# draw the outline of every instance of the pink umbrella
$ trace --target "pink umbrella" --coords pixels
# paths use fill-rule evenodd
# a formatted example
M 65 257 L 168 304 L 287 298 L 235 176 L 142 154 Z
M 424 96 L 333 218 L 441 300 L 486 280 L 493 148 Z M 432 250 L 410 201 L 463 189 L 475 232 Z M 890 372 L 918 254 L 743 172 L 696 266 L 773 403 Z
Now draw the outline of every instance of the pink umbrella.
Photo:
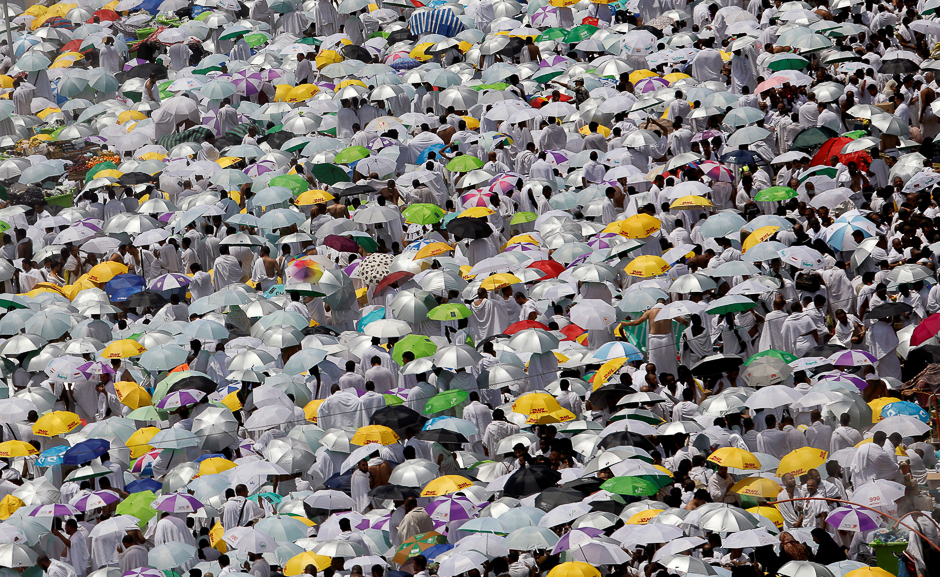
M 711 129 L 697 133 L 692 137 L 691 142 L 699 142 L 703 140 L 709 140 L 716 137 L 723 137 L 724 133 L 720 131 Z
M 475 191 L 462 195 L 461 200 L 462 205 L 467 208 L 476 207 L 489 207 L 488 199 L 492 196 L 492 193 L 475 190 Z
M 781 86 L 786 83 L 791 81 L 790 79 L 780 76 L 772 76 L 772 77 L 758 84 L 755 90 L 755 93 L 761 93 L 769 89 Z
M 704 161 L 699 164 L 699 168 L 710 178 L 715 181 L 722 182 L 734 182 L 734 173 L 727 167 L 715 161 Z
M 546 58 L 542 59 L 539 64 L 540 68 L 553 67 L 553 66 L 562 65 L 571 61 L 571 59 L 564 56 L 558 55 L 553 55 Z

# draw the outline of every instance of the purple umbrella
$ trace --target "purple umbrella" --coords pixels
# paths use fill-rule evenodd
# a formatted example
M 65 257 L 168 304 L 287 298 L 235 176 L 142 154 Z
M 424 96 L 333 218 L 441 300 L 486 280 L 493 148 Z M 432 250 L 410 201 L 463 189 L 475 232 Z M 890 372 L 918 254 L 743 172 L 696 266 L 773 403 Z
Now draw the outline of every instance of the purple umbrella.
M 551 555 L 555 555 L 561 552 L 570 550 L 577 547 L 581 544 L 603 534 L 603 530 L 591 527 L 585 527 L 583 528 L 573 529 L 564 535 L 556 544 Z
M 73 516 L 81 513 L 78 509 L 70 505 L 62 504 L 48 504 L 36 507 L 33 511 L 29 513 L 29 516 L 49 517 L 66 516 Z
M 245 174 L 252 178 L 256 178 L 266 173 L 274 171 L 277 167 L 275 162 L 268 160 L 264 160 L 255 163 L 248 167 L 244 170 Z
M 868 382 L 859 377 L 842 373 L 838 375 L 824 377 L 821 381 L 829 381 L 840 382 L 850 384 L 861 390 L 862 390 L 868 386 Z
M 88 378 L 93 375 L 108 374 L 115 374 L 116 372 L 110 365 L 110 364 L 97 361 L 83 363 L 76 369 Z
M 605 249 L 613 246 L 610 241 L 613 237 L 623 237 L 616 233 L 602 233 L 591 239 L 588 243 L 591 247 L 597 250 Z
M 838 352 L 828 357 L 831 364 L 838 366 L 858 366 L 873 365 L 877 362 L 877 358 L 869 352 L 856 349 L 851 349 Z
M 162 571 L 156 569 L 145 567 L 140 568 L 136 569 L 124 573 L 121 577 L 165 577 Z
M 121 499 L 118 495 L 110 491 L 105 490 L 85 494 L 72 501 L 70 504 L 80 511 L 87 511 L 93 509 L 105 507 Z
M 197 404 L 206 394 L 201 391 L 190 389 L 183 389 L 178 391 L 172 392 L 158 402 L 156 406 L 161 409 L 173 409 L 185 406 Z
M 449 495 L 433 501 L 425 508 L 433 520 L 447 522 L 451 521 L 468 520 L 472 518 L 476 508 L 470 500 L 462 496 Z
M 233 74 L 233 81 L 240 95 L 245 96 L 250 96 L 258 94 L 260 92 L 264 79 L 260 72 L 251 72 L 250 69 L 243 69 Z
M 191 279 L 186 275 L 178 273 L 169 273 L 159 277 L 150 283 L 149 288 L 156 291 L 167 291 L 182 288 L 187 286 L 191 283 Z
M 562 65 L 571 62 L 571 59 L 564 56 L 558 55 L 553 55 L 543 59 L 539 62 L 539 67 L 542 68 L 552 67 Z
M 669 85 L 668 81 L 658 77 L 649 77 L 640 80 L 635 84 L 634 91 L 640 93 L 647 93 L 654 92 Z
M 546 160 L 550 163 L 558 165 L 568 161 L 568 155 L 563 151 L 551 150 L 546 152 Z
M 350 238 L 337 235 L 328 235 L 323 239 L 323 244 L 340 252 L 346 252 L 355 254 L 359 252 L 359 246 L 355 241 Z
M 161 496 L 152 503 L 152 507 L 157 510 L 175 513 L 187 513 L 194 512 L 204 505 L 196 498 L 187 494 L 178 493 L 174 493 L 169 495 Z
M 123 70 L 126 72 L 139 65 L 146 64 L 150 62 L 141 58 L 137 58 L 129 61 L 124 65 Z
M 373 151 L 377 151 L 387 147 L 398 146 L 400 143 L 388 138 L 384 137 L 379 137 L 372 140 L 368 145 L 369 149 Z
M 865 532 L 874 530 L 879 527 L 878 521 L 873 517 L 873 513 L 861 508 L 850 505 L 846 505 L 835 509 L 830 512 L 826 519 L 827 523 L 832 525 L 839 530 L 858 532 Z

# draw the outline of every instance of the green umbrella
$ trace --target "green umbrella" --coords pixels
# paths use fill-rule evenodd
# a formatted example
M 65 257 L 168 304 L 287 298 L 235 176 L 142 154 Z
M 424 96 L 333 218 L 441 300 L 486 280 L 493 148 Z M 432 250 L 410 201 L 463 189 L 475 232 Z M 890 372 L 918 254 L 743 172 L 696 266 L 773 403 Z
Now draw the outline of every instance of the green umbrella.
M 821 127 L 811 127 L 799 133 L 794 139 L 791 145 L 791 149 L 807 150 L 812 149 L 824 143 L 831 138 L 836 137 L 838 133 L 827 127 L 823 126 Z
M 768 68 L 774 71 L 791 70 L 800 70 L 806 67 L 809 63 L 807 59 L 795 54 L 787 54 L 789 55 L 777 57 L 767 64 Z
M 127 416 L 128 419 L 143 421 L 161 421 L 167 419 L 170 411 L 167 411 L 158 409 L 151 405 L 141 407 L 130 412 Z
M 452 172 L 468 172 L 473 170 L 482 168 L 484 165 L 483 161 L 474 156 L 466 155 L 461 155 L 454 158 L 447 164 L 446 168 Z
M 472 90 L 481 91 L 488 89 L 493 90 L 504 90 L 510 86 L 506 83 L 498 83 L 488 84 L 472 86 Z
M 547 68 L 542 68 L 531 78 L 538 83 L 547 83 L 555 78 L 564 74 L 564 71 L 556 68 L 546 67 Z
M 772 187 L 759 191 L 754 198 L 755 201 L 781 201 L 796 197 L 797 193 L 794 189 L 782 186 L 772 186 Z
M 460 303 L 447 303 L 438 306 L 430 310 L 427 315 L 429 319 L 443 321 L 457 320 L 466 318 L 472 315 L 472 311 L 467 307 Z
M 295 196 L 300 194 L 310 189 L 309 183 L 301 176 L 294 174 L 288 174 L 275 177 L 270 180 L 267 186 L 280 186 L 285 187 L 291 190 Z
M 411 205 L 405 209 L 402 213 L 408 223 L 423 225 L 427 225 L 440 222 L 445 214 L 444 210 L 436 205 L 425 203 L 419 203 Z
M 555 40 L 563 38 L 568 34 L 568 30 L 561 28 L 550 28 L 545 30 L 536 38 L 535 42 L 541 42 L 549 40 Z
M 264 44 L 271 40 L 263 33 L 258 32 L 245 36 L 245 40 L 249 45 L 250 47 L 255 48 Z
M 332 185 L 341 182 L 351 182 L 350 177 L 345 170 L 332 164 L 315 164 L 310 169 L 312 174 L 319 181 L 328 185 Z
M 367 148 L 360 146 L 351 146 L 344 149 L 334 158 L 334 162 L 340 164 L 346 164 L 354 162 L 370 156 L 370 152 Z
M 117 165 L 110 161 L 105 161 L 95 165 L 87 171 L 85 180 L 86 184 L 94 179 L 95 174 L 103 170 L 110 169 L 117 169 Z
M 152 517 L 156 515 L 156 511 L 151 507 L 151 503 L 156 499 L 156 495 L 152 492 L 148 490 L 131 494 L 124 500 L 117 505 L 116 512 L 121 515 L 130 515 L 135 517 L 140 520 L 139 525 L 143 528 Z
M 598 29 L 598 27 L 591 25 L 581 25 L 573 28 L 565 35 L 564 40 L 565 43 L 577 43 L 591 37 Z
M 844 137 L 850 138 L 854 140 L 868 135 L 868 132 L 864 130 L 856 130 L 854 131 L 848 132 L 842 135 Z
M 382 394 L 386 402 L 386 406 L 397 406 L 403 404 L 403 399 L 397 395 L 389 394 Z
M 424 414 L 428 415 L 444 411 L 452 408 L 458 405 L 467 399 L 469 395 L 469 391 L 459 389 L 447 391 L 438 394 L 428 400 L 425 406 Z
M 648 480 L 638 477 L 614 477 L 604 482 L 599 488 L 610 492 L 622 495 L 645 496 L 650 496 L 655 494 L 659 491 L 660 487 Z
M 744 364 L 747 365 L 756 360 L 763 357 L 771 357 L 780 359 L 787 363 L 789 363 L 798 360 L 798 357 L 788 352 L 772 349 L 764 351 L 755 354 L 749 358 L 747 360 Z
M 535 221 L 538 217 L 537 213 L 524 211 L 516 213 L 511 219 L 510 224 L 520 224 Z
M 312 45 L 318 46 L 322 44 L 322 40 L 316 38 L 310 37 L 307 37 L 299 39 L 295 43 Z
M 437 346 L 428 336 L 412 334 L 404 337 L 397 342 L 393 348 L 391 356 L 400 365 L 404 365 L 402 354 L 406 351 L 412 352 L 416 358 L 428 357 L 434 355 L 437 350 Z
M 365 233 L 355 233 L 351 235 L 353 239 L 360 246 L 368 252 L 375 252 L 378 248 L 378 244 L 372 237 Z
M 814 176 L 824 176 L 835 179 L 837 173 L 837 169 L 833 167 L 821 166 L 812 168 L 803 174 L 802 174 L 799 180 L 801 184 L 807 179 Z

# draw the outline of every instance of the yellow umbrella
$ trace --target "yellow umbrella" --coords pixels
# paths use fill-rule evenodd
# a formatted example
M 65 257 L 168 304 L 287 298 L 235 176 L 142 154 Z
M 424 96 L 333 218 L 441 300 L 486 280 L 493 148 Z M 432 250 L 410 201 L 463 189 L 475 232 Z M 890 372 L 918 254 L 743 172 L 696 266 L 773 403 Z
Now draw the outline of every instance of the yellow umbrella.
M 753 497 L 776 498 L 782 487 L 769 478 L 759 477 L 749 477 L 739 481 L 733 485 L 732 490 L 739 494 Z
M 96 283 L 106 283 L 111 280 L 116 276 L 128 273 L 128 268 L 126 265 L 112 261 L 107 261 L 96 265 L 88 272 L 88 279 Z M 116 179 L 124 174 L 119 173 Z M 103 170 L 102 172 L 110 172 L 107 170 Z
M 660 229 L 662 225 L 660 220 L 644 213 L 632 216 L 620 222 L 619 231 L 614 231 L 632 239 L 640 239 L 648 237 Z
M 869 566 L 853 570 L 845 574 L 845 577 L 894 577 L 894 574 L 891 573 L 882 568 Z
M 524 243 L 539 245 L 539 241 L 534 237 L 529 234 L 519 234 L 511 237 L 503 247 L 504 250 L 508 245 Z
M 38 117 L 44 120 L 47 116 L 52 114 L 62 112 L 59 108 L 52 107 L 48 107 L 37 113 Z
M 873 416 L 873 422 L 877 422 L 883 419 L 881 412 L 885 405 L 902 400 L 895 397 L 883 397 L 874 400 L 868 403 L 872 410 Z
M 298 554 L 290 559 L 284 566 L 284 575 L 288 577 L 303 574 L 306 566 L 312 564 L 316 567 L 318 571 L 322 571 L 331 565 L 332 561 L 330 557 L 306 551 Z
M 470 217 L 475 218 L 484 217 L 494 213 L 496 211 L 488 207 L 472 207 L 465 210 L 458 214 L 458 217 Z
M 104 169 L 95 174 L 95 178 L 111 178 L 118 179 L 124 175 L 124 172 L 114 169 Z M 108 261 L 100 264 L 107 264 L 114 261 Z M 118 274 L 124 274 L 123 272 Z M 119 263 L 113 263 L 116 264 L 121 264 Z
M 306 191 L 297 196 L 296 200 L 296 204 L 301 206 L 321 204 L 334 199 L 335 197 L 331 194 L 323 190 L 317 190 L 315 189 Z
M 36 30 L 52 18 L 57 17 L 65 18 L 69 11 L 79 6 L 76 4 L 70 4 L 60 3 L 51 7 L 39 17 L 35 18 L 31 23 L 30 26 L 32 30 Z
M 667 74 L 663 76 L 663 79 L 669 81 L 670 85 L 680 80 L 690 78 L 690 76 L 686 74 L 681 73 L 677 73 L 673 73 Z
M 125 444 L 131 451 L 131 458 L 137 458 L 154 449 L 148 442 L 161 430 L 156 427 L 145 427 L 138 430 L 129 437 Z
M 219 457 L 213 457 L 204 460 L 200 463 L 199 470 L 199 476 L 206 475 L 217 474 L 227 470 L 235 468 L 238 465 L 227 459 Z
M 306 420 L 315 424 L 317 423 L 317 413 L 319 406 L 323 403 L 324 399 L 316 399 L 310 401 L 304 408 L 304 414 Z
M 234 164 L 241 161 L 242 159 L 238 157 L 221 157 L 215 161 L 220 167 L 225 168 Z
M 442 242 L 436 242 L 425 246 L 420 249 L 419 250 L 414 257 L 415 260 L 441 255 L 454 250 L 454 249 L 447 244 Z
M 13 81 L 12 77 L 5 75 L 0 75 L 0 88 L 12 88 Z
M 578 562 L 571 562 L 561 563 L 550 570 L 547 577 L 601 577 L 600 571 L 592 565 L 588 563 Z
M 121 381 L 114 384 L 119 401 L 132 409 L 136 409 L 144 406 L 148 406 L 152 404 L 152 397 L 145 389 L 135 382 L 129 381 Z
M 26 504 L 20 499 L 10 494 L 5 496 L 0 502 L 0 520 L 6 520 L 17 510 Z
M 778 529 L 782 529 L 784 526 L 784 520 L 781 513 L 779 511 L 775 506 L 758 506 L 747 509 L 747 511 L 753 514 L 759 514 L 772 521 Z
M 578 0 L 550 0 L 549 5 L 556 7 L 568 7 L 572 6 L 577 3 Z
M 33 136 L 29 139 L 34 142 L 50 141 L 54 140 L 51 134 L 41 134 Z
M 499 273 L 488 277 L 481 282 L 481 287 L 487 290 L 496 290 L 513 284 L 517 284 L 523 282 L 517 277 L 509 273 Z
M 307 100 L 320 91 L 319 87 L 313 84 L 302 84 L 289 90 L 286 95 L 286 102 L 298 102 Z
M 350 439 L 350 443 L 357 445 L 377 444 L 384 445 L 389 445 L 393 444 L 399 440 L 399 436 L 391 428 L 380 425 L 368 425 L 358 429 L 355 435 Z
M 121 339 L 110 343 L 102 352 L 100 356 L 104 359 L 112 359 L 127 358 L 140 355 L 147 351 L 145 348 L 137 342 L 131 339 Z
M 568 357 L 561 353 L 557 351 L 553 351 L 553 354 L 556 358 L 559 363 L 564 363 L 571 359 L 568 358 Z M 528 371 L 528 365 L 527 363 L 526 368 Z
M 137 157 L 142 160 L 162 160 L 166 158 L 167 154 L 156 152 L 147 152 L 142 154 Z
M 597 132 L 606 138 L 611 134 L 611 130 L 605 126 L 601 125 L 598 125 Z M 579 129 L 579 133 L 586 136 L 592 133 L 589 126 L 585 126 Z
M 356 79 L 348 79 L 343 81 L 336 85 L 336 92 L 348 86 L 355 85 L 367 88 L 369 87 L 366 84 L 360 80 Z
M 146 118 L 146 115 L 139 111 L 135 110 L 128 110 L 123 112 L 118 115 L 118 123 L 121 124 L 130 120 L 142 120 Z
M 470 480 L 458 475 L 446 475 L 438 478 L 431 481 L 425 486 L 420 495 L 422 497 L 438 497 L 453 493 L 467 488 L 473 485 Z
M 464 119 L 467 124 L 467 127 L 472 130 L 479 128 L 480 124 L 479 120 L 469 116 L 463 116 L 460 118 Z
M 77 414 L 65 411 L 53 411 L 40 417 L 32 426 L 33 433 L 40 436 L 50 437 L 67 433 L 73 430 L 83 423 Z
M 526 421 L 527 424 L 551 424 L 571 421 L 576 419 L 576 415 L 570 411 L 564 408 L 562 408 L 547 414 L 534 414 L 528 417 Z
M 626 356 L 609 360 L 600 367 L 592 378 L 593 380 L 593 390 L 596 390 L 608 382 L 613 374 L 623 366 L 627 361 Z
M 224 527 L 220 521 L 216 523 L 209 532 L 209 536 L 210 546 L 214 548 L 223 554 L 227 552 L 227 544 L 223 541 L 224 531 Z
M 653 277 L 661 275 L 668 271 L 671 267 L 665 260 L 658 256 L 650 255 L 643 255 L 630 262 L 625 269 L 629 276 L 645 278 Z
M 755 455 L 745 450 L 734 447 L 724 447 L 717 450 L 710 455 L 707 460 L 722 466 L 736 469 L 747 470 L 760 470 L 761 464 Z
M 286 102 L 288 101 L 287 97 L 290 91 L 294 89 L 294 86 L 287 84 L 280 84 L 275 86 L 275 102 Z
M 49 9 L 49 7 L 44 6 L 36 4 L 36 5 L 31 6 L 26 10 L 24 11 L 24 15 L 32 16 L 36 18 L 40 17 L 46 13 Z
M 237 391 L 233 391 L 225 396 L 221 401 L 221 404 L 233 412 L 238 410 L 242 408 L 242 405 L 240 401 L 237 396 Z
M 425 42 L 417 45 L 409 54 L 410 57 L 420 61 L 430 60 L 432 57 L 424 52 L 435 44 L 431 42 Z
M 330 64 L 342 62 L 344 59 L 338 52 L 331 50 L 323 50 L 316 56 L 315 61 L 319 70 Z
M 17 440 L 11 440 L 0 443 L 0 457 L 5 458 L 25 457 L 31 455 L 38 454 L 39 451 L 28 442 Z
M 646 524 L 653 518 L 663 511 L 662 509 L 648 509 L 632 515 L 625 523 L 628 524 Z
M 828 451 L 823 450 L 811 447 L 802 447 L 787 454 L 781 459 L 776 473 L 778 477 L 782 477 L 785 473 L 790 473 L 797 477 L 806 474 L 809 470 L 817 467 L 825 463 L 828 455 Z
M 670 205 L 670 209 L 687 210 L 698 209 L 712 207 L 714 206 L 712 202 L 703 197 L 694 195 L 690 195 L 679 198 Z
M 780 226 L 766 226 L 758 229 L 751 233 L 744 242 L 742 246 L 743 252 L 745 252 L 754 246 L 769 239 L 779 230 Z
M 629 81 L 634 84 L 643 78 L 654 77 L 659 76 L 654 72 L 647 69 L 640 69 L 633 72 L 629 74 Z
M 71 67 L 79 58 L 63 55 L 56 59 L 49 67 L 49 69 L 66 68 Z
M 546 393 L 531 393 L 520 396 L 513 404 L 511 409 L 515 412 L 528 415 L 535 415 L 552 413 L 562 408 L 554 396 Z

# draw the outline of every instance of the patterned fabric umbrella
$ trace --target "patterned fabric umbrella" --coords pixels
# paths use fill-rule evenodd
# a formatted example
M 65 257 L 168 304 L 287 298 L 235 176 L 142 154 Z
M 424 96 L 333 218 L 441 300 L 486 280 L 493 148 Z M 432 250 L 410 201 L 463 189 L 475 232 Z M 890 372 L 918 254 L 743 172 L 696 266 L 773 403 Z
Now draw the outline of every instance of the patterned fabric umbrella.
M 29 516 L 51 517 L 62 516 L 73 516 L 81 513 L 79 510 L 73 506 L 65 504 L 48 504 L 37 507 L 30 512 Z
M 361 280 L 370 285 L 377 285 L 383 278 L 389 274 L 389 269 L 395 255 L 389 254 L 375 253 L 366 257 L 356 269 L 356 274 Z
M 277 169 L 275 161 L 265 160 L 253 164 L 244 170 L 245 174 L 253 178 L 256 178 L 266 173 L 271 172 Z
M 204 506 L 201 502 L 191 495 L 180 493 L 175 493 L 157 498 L 152 504 L 153 509 L 174 513 L 189 513 L 194 512 Z
M 172 392 L 158 402 L 156 406 L 162 409 L 173 409 L 198 403 L 206 394 L 201 391 L 190 389 L 183 389 L 183 390 Z

